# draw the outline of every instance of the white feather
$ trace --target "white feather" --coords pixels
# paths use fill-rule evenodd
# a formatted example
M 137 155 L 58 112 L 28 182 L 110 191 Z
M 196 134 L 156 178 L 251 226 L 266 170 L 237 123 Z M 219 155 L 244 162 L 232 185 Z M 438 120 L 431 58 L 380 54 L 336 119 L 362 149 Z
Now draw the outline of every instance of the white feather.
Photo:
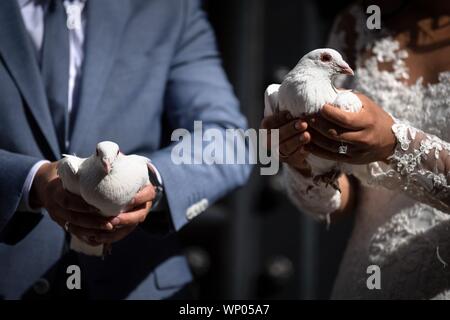
M 333 100 L 333 105 L 345 111 L 350 112 L 358 112 L 360 111 L 362 107 L 362 103 L 358 96 L 356 95 L 352 92 L 348 90 L 344 91 L 339 91 L 334 101 Z
M 57 169 L 57 173 L 61 179 L 63 184 L 63 188 L 75 194 L 80 195 L 78 172 L 79 168 L 86 159 L 80 158 L 75 156 L 69 155 L 64 154 L 62 159 L 58 163 Z
M 264 101 L 265 102 L 264 117 L 266 117 L 272 115 L 278 108 L 278 93 L 280 85 L 278 84 L 272 84 L 267 87 L 267 88 L 265 92 Z

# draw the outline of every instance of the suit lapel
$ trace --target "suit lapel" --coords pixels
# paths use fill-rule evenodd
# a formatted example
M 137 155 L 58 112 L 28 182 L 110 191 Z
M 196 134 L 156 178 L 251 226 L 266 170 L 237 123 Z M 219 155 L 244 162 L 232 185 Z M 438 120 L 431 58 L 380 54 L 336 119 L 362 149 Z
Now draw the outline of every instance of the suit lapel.
M 86 1 L 87 18 L 86 24 L 85 53 L 79 103 L 75 118 L 71 135 L 71 139 L 70 150 L 80 150 L 88 127 L 95 118 L 97 108 L 106 82 L 113 64 L 118 45 L 128 16 L 127 12 L 126 1 L 97 0 L 93 1 Z
M 49 145 L 56 159 L 60 158 L 60 152 L 46 97 L 45 91 L 36 58 L 35 51 L 29 38 L 22 19 L 21 14 L 16 1 L 8 0 L 4 1 L 0 1 L 0 54 L 3 58 L 7 68 L 13 77 L 25 100 L 32 114 Z

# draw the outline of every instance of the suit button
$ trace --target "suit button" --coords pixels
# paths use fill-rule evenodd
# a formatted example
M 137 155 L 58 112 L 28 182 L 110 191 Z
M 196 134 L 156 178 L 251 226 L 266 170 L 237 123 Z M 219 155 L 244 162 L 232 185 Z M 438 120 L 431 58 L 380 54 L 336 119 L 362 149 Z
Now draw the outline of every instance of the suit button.
M 43 278 L 41 278 L 34 283 L 33 288 L 36 293 L 40 295 L 44 295 L 45 294 L 49 291 L 50 287 L 50 284 L 47 279 Z

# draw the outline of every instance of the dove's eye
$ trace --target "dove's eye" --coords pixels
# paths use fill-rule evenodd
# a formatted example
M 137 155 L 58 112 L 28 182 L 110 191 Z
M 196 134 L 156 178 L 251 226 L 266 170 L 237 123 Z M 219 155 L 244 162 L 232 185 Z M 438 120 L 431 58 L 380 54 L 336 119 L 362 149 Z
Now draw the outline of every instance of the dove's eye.
M 119 155 L 120 151 L 119 149 L 117 152 L 117 155 Z
M 328 62 L 332 60 L 332 58 L 330 54 L 326 53 L 322 53 L 320 57 L 320 60 L 323 62 Z

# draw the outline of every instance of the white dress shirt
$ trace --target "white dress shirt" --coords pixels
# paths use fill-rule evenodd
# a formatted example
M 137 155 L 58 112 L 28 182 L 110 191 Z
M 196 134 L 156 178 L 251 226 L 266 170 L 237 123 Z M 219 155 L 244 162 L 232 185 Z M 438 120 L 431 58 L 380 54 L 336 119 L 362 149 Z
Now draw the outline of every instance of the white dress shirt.
M 69 67 L 68 100 L 68 106 L 69 118 L 73 105 L 75 88 L 79 85 L 81 76 L 81 70 L 84 54 L 83 50 L 85 21 L 84 8 L 86 0 L 74 0 L 72 1 L 63 1 L 67 13 L 70 12 L 69 45 L 70 50 Z M 25 26 L 32 41 L 40 57 L 44 34 L 44 6 L 47 4 L 43 1 L 25 0 L 17 0 L 20 8 L 21 13 Z M 35 175 L 41 166 L 49 161 L 43 160 L 36 163 L 31 169 L 25 181 L 22 191 L 22 196 L 19 210 L 24 210 L 33 211 L 29 205 L 29 194 Z M 65 145 L 68 146 L 68 140 Z
M 68 100 L 68 106 L 69 118 L 71 115 L 73 103 L 77 97 L 74 95 L 79 91 L 74 89 L 79 87 L 81 76 L 81 69 L 84 56 L 83 47 L 86 21 L 84 8 L 86 0 L 66 0 L 63 2 L 67 15 L 67 26 L 69 30 L 69 44 L 70 52 L 69 67 Z M 17 0 L 20 7 L 21 13 L 25 26 L 32 41 L 39 54 L 41 52 L 44 34 L 44 11 L 45 1 L 25 0 Z M 37 172 L 41 166 L 49 161 L 43 160 L 36 163 L 31 169 L 25 181 L 22 191 L 22 195 L 19 210 L 32 211 L 37 211 L 31 209 L 29 205 L 29 195 L 34 178 Z M 162 183 L 161 177 L 157 169 L 151 164 L 150 164 L 154 170 L 159 182 Z M 66 141 L 66 147 L 69 147 L 69 141 Z

